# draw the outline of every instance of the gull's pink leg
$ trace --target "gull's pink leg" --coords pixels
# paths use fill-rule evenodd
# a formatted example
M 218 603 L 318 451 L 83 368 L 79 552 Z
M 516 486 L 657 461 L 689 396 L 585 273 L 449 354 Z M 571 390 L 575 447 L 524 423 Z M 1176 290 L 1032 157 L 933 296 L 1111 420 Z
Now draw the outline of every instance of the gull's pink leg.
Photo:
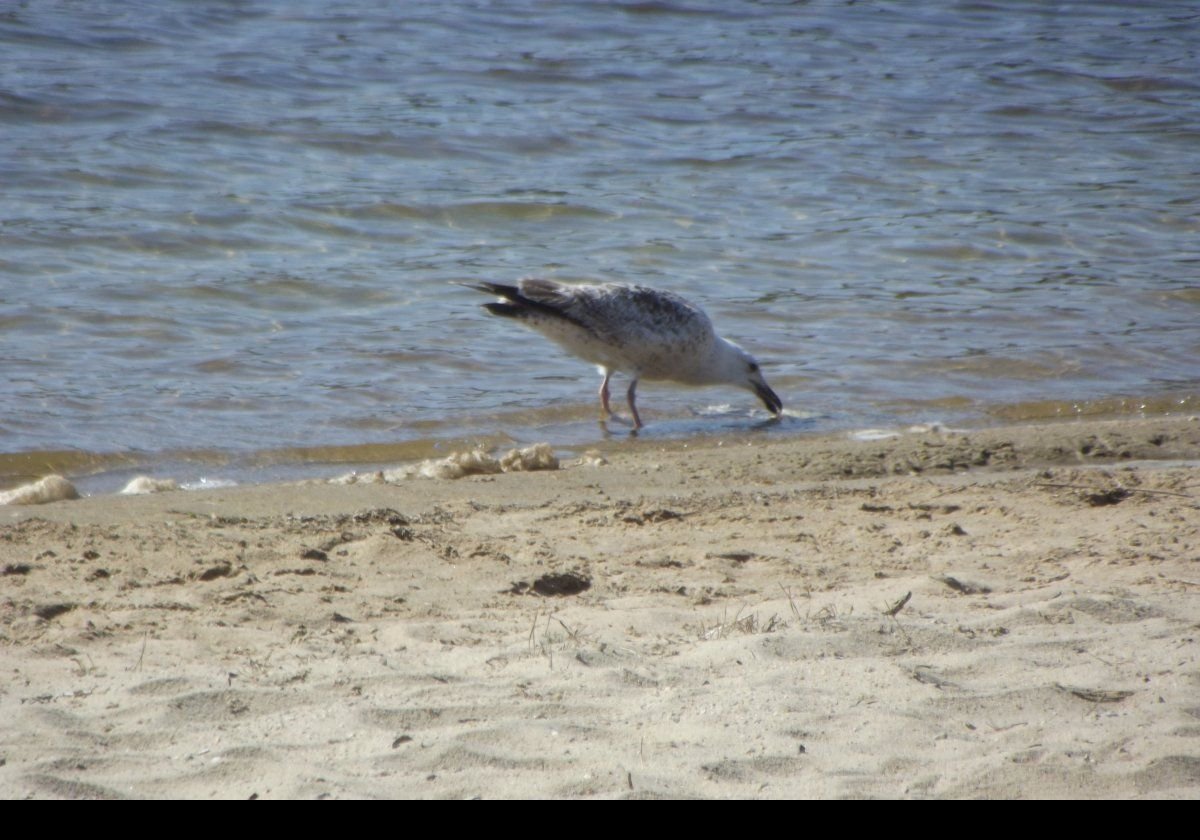
M 606 369 L 605 374 L 599 393 L 603 411 L 602 419 L 613 416 L 609 401 L 610 396 L 609 383 L 612 373 Z
M 639 380 L 635 377 L 632 381 L 627 392 L 628 403 L 634 423 L 634 430 L 640 429 L 643 425 L 636 407 L 636 387 Z

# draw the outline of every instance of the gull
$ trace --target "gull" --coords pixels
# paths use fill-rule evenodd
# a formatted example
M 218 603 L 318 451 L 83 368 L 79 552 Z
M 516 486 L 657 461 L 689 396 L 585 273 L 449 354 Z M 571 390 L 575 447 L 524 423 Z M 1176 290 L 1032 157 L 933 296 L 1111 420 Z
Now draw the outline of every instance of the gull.
M 635 430 L 644 426 L 636 406 L 636 389 L 640 380 L 667 380 L 694 386 L 728 384 L 751 390 L 777 418 L 782 412 L 782 401 L 768 385 L 754 357 L 734 343 L 717 335 L 705 311 L 674 293 L 635 285 L 619 284 L 579 285 L 526 277 L 513 286 L 487 282 L 461 285 L 499 297 L 500 301 L 482 305 L 493 315 L 515 319 L 542 334 L 575 356 L 598 366 L 603 377 L 599 393 L 604 418 L 612 417 L 609 386 L 613 373 L 620 371 L 633 377 L 626 394 Z

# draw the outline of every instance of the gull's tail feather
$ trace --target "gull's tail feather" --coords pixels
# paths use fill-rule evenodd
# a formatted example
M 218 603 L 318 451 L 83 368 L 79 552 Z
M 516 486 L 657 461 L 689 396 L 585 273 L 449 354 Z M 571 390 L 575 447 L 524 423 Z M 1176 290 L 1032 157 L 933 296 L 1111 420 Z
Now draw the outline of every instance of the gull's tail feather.
M 455 284 L 488 294 L 492 294 L 506 299 L 511 300 L 521 297 L 520 291 L 517 286 L 492 283 L 488 282 L 464 283 Z
M 498 296 L 505 301 L 483 304 L 484 308 L 494 315 L 520 319 L 533 319 L 544 316 L 562 320 L 588 331 L 591 329 L 560 306 L 557 300 L 552 302 L 533 298 L 526 295 L 519 286 L 482 282 L 459 284 L 478 291 Z
M 481 305 L 488 311 L 494 315 L 513 318 L 521 318 L 530 315 L 530 310 L 521 306 L 509 303 L 494 302 Z

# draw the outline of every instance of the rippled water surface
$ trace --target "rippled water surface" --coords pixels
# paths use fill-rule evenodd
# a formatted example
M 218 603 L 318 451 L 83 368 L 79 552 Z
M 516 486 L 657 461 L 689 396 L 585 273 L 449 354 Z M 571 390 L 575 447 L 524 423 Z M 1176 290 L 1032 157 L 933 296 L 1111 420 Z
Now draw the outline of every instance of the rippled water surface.
M 270 465 L 415 457 L 471 439 L 584 445 L 597 439 L 594 370 L 535 335 L 483 315 L 478 295 L 450 281 L 511 280 L 533 273 L 568 280 L 623 280 L 670 288 L 703 304 L 723 332 L 755 352 L 793 415 L 766 433 L 785 434 L 920 420 L 1049 415 L 1100 405 L 1196 411 L 1200 374 L 1200 11 L 1194 3 L 494 2 L 45 2 L 0 8 L 0 480 L 56 465 L 78 473 L 181 460 L 198 473 Z M 751 394 L 647 383 L 640 390 L 649 441 L 713 432 L 755 434 Z

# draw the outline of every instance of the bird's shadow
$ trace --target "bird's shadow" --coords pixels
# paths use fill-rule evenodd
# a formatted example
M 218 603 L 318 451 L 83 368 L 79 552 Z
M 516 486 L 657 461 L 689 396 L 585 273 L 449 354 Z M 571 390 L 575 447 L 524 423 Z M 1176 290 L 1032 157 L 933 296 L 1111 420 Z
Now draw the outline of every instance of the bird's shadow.
M 606 418 L 599 418 L 598 423 L 604 437 L 608 439 L 623 433 L 633 437 L 638 436 L 639 428 L 634 426 L 631 421 L 614 414 Z M 623 428 L 614 429 L 610 428 L 610 424 L 615 424 Z
M 662 435 L 675 436 L 683 432 L 690 434 L 703 434 L 718 431 L 741 430 L 758 433 L 765 433 L 801 422 L 796 417 L 773 416 L 762 419 L 751 417 L 725 417 L 716 422 L 701 414 L 694 414 L 692 421 L 667 420 L 656 423 L 652 421 L 640 427 L 634 427 L 631 420 L 615 414 L 610 417 L 599 419 L 598 423 L 606 439 L 621 436 L 636 438 L 643 434 L 654 436 Z

